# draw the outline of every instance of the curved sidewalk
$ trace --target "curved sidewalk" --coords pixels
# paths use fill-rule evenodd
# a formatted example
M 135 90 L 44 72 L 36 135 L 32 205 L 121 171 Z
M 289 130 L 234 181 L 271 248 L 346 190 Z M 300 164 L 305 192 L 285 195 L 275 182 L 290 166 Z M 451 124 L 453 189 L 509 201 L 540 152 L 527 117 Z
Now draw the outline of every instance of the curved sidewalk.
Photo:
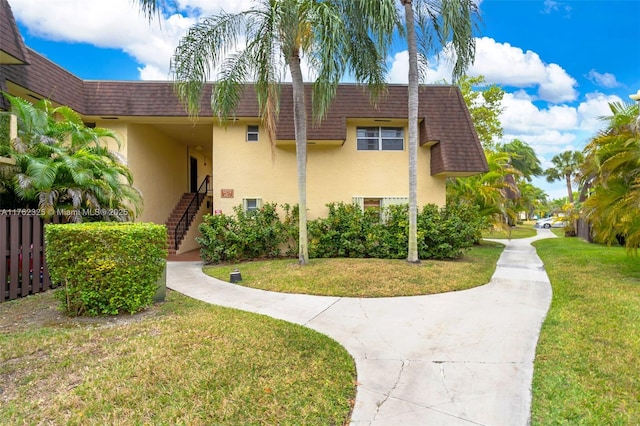
M 189 296 L 214 304 L 255 312 L 310 327 L 333 338 L 343 345 L 355 359 L 358 383 L 356 400 L 351 419 L 351 425 L 527 425 L 530 415 L 533 362 L 540 328 L 551 302 L 551 286 L 543 265 L 530 243 L 536 239 L 553 237 L 552 231 L 540 229 L 536 237 L 512 241 L 499 240 L 507 246 L 498 261 L 496 270 L 490 282 L 484 286 L 458 292 L 423 296 L 369 299 L 314 296 L 277 293 L 237 286 L 207 276 L 201 272 L 202 262 L 168 262 L 167 287 Z

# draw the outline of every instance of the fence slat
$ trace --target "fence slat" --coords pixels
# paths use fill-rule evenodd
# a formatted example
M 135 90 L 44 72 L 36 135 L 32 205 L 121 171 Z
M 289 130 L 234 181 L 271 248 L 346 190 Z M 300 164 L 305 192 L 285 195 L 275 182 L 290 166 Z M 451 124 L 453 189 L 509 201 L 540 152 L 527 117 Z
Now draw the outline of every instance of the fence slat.
M 42 240 L 43 222 L 40 216 L 33 216 L 32 233 L 32 243 L 31 247 L 32 259 L 32 271 L 31 276 L 32 291 L 34 294 L 40 292 L 45 291 L 41 277 L 42 255 Z
M 19 233 L 20 217 L 16 215 L 10 215 L 10 274 L 9 297 L 9 301 L 18 298 L 19 274 Z
M 20 248 L 19 246 L 21 257 L 21 289 L 20 287 L 22 297 L 28 296 L 32 287 L 31 282 L 31 273 L 30 269 L 31 263 L 31 245 L 32 247 L 31 229 L 33 221 L 33 216 L 27 215 L 21 217 L 21 229 Z
M 9 217 L 6 215 L 1 215 L 0 218 L 0 291 L 1 289 L 0 298 L 0 302 L 8 300 L 9 294 L 9 285 L 10 281 L 8 276 L 9 272 L 8 268 L 9 256 L 10 258 L 8 223 Z

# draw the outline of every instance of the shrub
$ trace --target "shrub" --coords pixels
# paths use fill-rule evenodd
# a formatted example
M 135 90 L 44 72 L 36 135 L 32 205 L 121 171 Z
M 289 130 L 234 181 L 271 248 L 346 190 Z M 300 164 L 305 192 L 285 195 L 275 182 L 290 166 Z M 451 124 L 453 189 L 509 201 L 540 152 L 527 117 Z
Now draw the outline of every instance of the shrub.
M 313 258 L 346 257 L 354 258 L 365 257 L 365 237 L 366 233 L 363 227 L 364 223 L 362 210 L 354 204 L 336 203 L 327 204 L 329 211 L 327 218 L 321 218 L 308 222 L 309 257 Z
M 462 205 L 450 205 L 441 209 L 432 204 L 425 206 L 418 216 L 418 228 L 419 232 L 418 245 L 419 257 L 423 259 L 452 259 L 461 257 L 465 250 L 473 246 L 479 239 L 478 235 L 481 231 L 479 215 L 474 216 L 473 209 Z
M 372 209 L 364 211 L 354 204 L 340 203 L 327 204 L 329 213 L 327 217 L 308 221 L 309 258 L 347 257 L 352 258 L 366 257 L 402 259 L 407 258 L 408 246 L 408 204 L 388 206 L 381 211 Z M 200 225 L 202 237 L 197 239 L 202 246 L 201 255 L 206 262 L 215 263 L 279 256 L 282 248 L 286 247 L 286 256 L 293 256 L 297 252 L 298 242 L 297 206 L 284 205 L 285 217 L 281 223 L 276 211 L 276 204 L 266 204 L 263 208 L 249 213 L 243 212 L 241 205 L 234 208 L 235 216 L 220 215 L 206 216 L 204 223 Z M 461 257 L 465 250 L 480 240 L 484 223 L 476 208 L 463 205 L 452 205 L 442 208 L 432 205 L 426 205 L 418 217 L 418 248 L 420 258 L 447 259 Z
M 135 313 L 151 305 L 157 289 L 157 283 L 164 270 L 166 257 L 167 231 L 164 225 L 145 223 L 94 222 L 88 223 L 57 225 L 50 224 L 45 226 L 46 259 L 52 281 L 65 286 L 57 293 L 66 312 L 71 315 L 116 315 L 120 313 Z
M 259 258 L 274 258 L 280 255 L 281 245 L 287 242 L 290 234 L 280 220 L 275 203 L 266 203 L 259 210 L 245 212 L 241 205 L 234 208 L 234 217 L 222 214 L 214 215 L 206 215 L 203 222 L 199 227 L 202 236 L 195 240 L 202 245 L 201 256 L 206 262 L 216 263 Z

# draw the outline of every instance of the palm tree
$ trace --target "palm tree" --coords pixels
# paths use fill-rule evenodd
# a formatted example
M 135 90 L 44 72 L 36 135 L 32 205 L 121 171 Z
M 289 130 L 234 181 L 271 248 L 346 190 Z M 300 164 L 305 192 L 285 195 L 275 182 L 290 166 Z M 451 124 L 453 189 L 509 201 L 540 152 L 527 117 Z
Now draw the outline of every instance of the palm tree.
M 585 159 L 581 169 L 582 182 L 589 190 L 590 195 L 582 205 L 599 241 L 610 243 L 616 240 L 625 243 L 627 247 L 637 249 L 640 245 L 640 132 L 636 124 L 639 116 L 639 104 L 610 103 L 612 115 L 600 118 L 607 123 L 607 128 L 591 140 L 584 149 Z
M 509 179 L 508 176 L 517 176 L 521 173 L 510 165 L 510 157 L 507 153 L 487 151 L 486 154 L 489 170 L 486 174 L 454 179 L 447 184 L 447 200 L 451 203 L 460 203 L 478 206 L 480 215 L 485 217 L 495 224 L 500 224 L 514 222 L 516 218 L 515 204 L 508 194 L 520 192 L 513 179 Z
M 530 182 L 533 176 L 540 176 L 544 173 L 539 159 L 530 145 L 518 139 L 515 139 L 510 142 L 503 144 L 498 144 L 497 149 L 507 153 L 511 156 L 511 162 L 512 166 L 521 172 L 521 176 Z
M 409 58 L 408 85 L 409 189 L 409 221 L 408 262 L 419 262 L 417 244 L 417 160 L 418 138 L 419 71 L 418 66 L 419 59 L 426 65 L 426 59 L 435 47 L 434 42 L 451 50 L 454 55 L 453 80 L 456 81 L 463 76 L 466 69 L 475 57 L 475 40 L 473 36 L 474 23 L 473 19 L 477 12 L 477 7 L 473 0 L 399 0 L 405 11 L 406 30 Z M 420 34 L 416 35 L 416 21 Z
M 235 14 L 221 13 L 203 20 L 189 29 L 177 48 L 171 64 L 178 95 L 192 115 L 197 115 L 204 86 L 215 69 L 219 69 L 211 100 L 212 111 L 221 120 L 231 117 L 247 83 L 254 83 L 261 116 L 273 142 L 275 135 L 275 127 L 279 106 L 279 87 L 286 67 L 290 73 L 292 80 L 297 169 L 299 214 L 299 264 L 306 264 L 308 260 L 306 191 L 307 121 L 301 61 L 305 57 L 317 76 L 313 88 L 313 115 L 316 122 L 322 119 L 336 93 L 338 83 L 347 71 L 351 71 L 358 83 L 366 83 L 372 91 L 373 100 L 383 92 L 385 80 L 385 64 L 386 50 L 397 22 L 397 14 L 392 0 L 374 1 L 256 0 L 253 9 Z M 151 18 L 167 0 L 137 0 L 142 11 Z
M 5 146 L 8 155 L 16 160 L 15 173 L 9 182 L 5 181 L 4 186 L 9 199 L 20 204 L 12 207 L 28 207 L 39 208 L 46 216 L 65 211 L 69 220 L 78 221 L 83 220 L 82 210 L 87 211 L 93 220 L 129 220 L 140 212 L 142 199 L 140 193 L 133 185 L 133 178 L 122 157 L 107 147 L 105 139 L 119 140 L 115 133 L 107 129 L 86 127 L 77 113 L 67 106 L 53 107 L 50 101 L 42 100 L 35 104 L 21 98 L 5 95 L 10 102 L 12 111 L 18 118 L 18 137 Z
M 551 183 L 557 180 L 565 179 L 568 193 L 568 200 L 571 205 L 574 201 L 572 186 L 572 178 L 577 177 L 580 167 L 585 159 L 580 151 L 566 151 L 554 156 L 551 161 L 555 167 L 549 168 L 544 171 L 547 181 Z

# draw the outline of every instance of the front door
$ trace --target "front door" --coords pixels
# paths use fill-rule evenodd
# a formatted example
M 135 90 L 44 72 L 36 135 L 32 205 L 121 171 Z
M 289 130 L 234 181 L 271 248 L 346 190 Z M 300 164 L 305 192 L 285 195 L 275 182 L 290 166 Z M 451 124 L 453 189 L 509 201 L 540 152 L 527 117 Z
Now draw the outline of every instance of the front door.
M 196 158 L 192 157 L 190 157 L 190 193 L 194 193 L 198 191 L 198 162 Z

